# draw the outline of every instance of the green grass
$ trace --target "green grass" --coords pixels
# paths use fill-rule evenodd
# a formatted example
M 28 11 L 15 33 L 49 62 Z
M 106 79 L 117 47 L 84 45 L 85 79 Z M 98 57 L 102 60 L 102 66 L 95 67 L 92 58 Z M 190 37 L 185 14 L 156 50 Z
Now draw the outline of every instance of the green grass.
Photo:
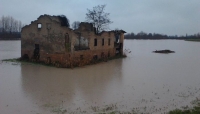
M 200 106 L 196 106 L 191 109 L 185 110 L 176 109 L 169 112 L 169 114 L 200 114 Z
M 176 109 L 169 112 L 169 114 L 200 114 L 200 101 L 198 98 L 190 103 L 195 106 L 191 107 L 193 108 L 188 108 L 188 106 L 184 107 L 182 108 L 184 109 Z
M 93 106 L 89 107 L 87 111 L 81 109 L 81 107 L 78 108 L 74 110 L 66 109 L 62 106 L 55 106 L 51 104 L 46 104 L 42 106 L 49 109 L 50 111 L 56 114 L 88 114 L 148 114 L 148 111 L 143 112 L 144 110 L 136 108 L 132 108 L 132 110 L 126 111 L 121 111 L 118 106 L 116 102 L 116 104 L 112 104 L 103 106 Z M 166 112 L 163 114 L 200 114 L 200 99 L 196 98 L 197 99 L 193 100 L 189 106 L 188 105 L 184 106 L 180 109 L 175 109 L 170 111 L 166 113 Z

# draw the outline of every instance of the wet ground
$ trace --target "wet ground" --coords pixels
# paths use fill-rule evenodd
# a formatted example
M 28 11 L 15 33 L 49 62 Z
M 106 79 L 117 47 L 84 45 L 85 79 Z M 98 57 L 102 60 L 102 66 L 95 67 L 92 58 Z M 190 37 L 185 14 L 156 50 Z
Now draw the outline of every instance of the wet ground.
M 71 69 L 59 68 L 50 67 L 36 64 L 26 63 L 0 62 L 0 113 L 5 114 L 54 114 L 74 112 L 81 112 L 92 113 L 99 108 L 102 112 L 104 108 L 115 107 L 109 110 L 126 111 L 139 110 L 139 112 L 160 114 L 176 108 L 180 108 L 183 106 L 190 106 L 192 101 L 200 98 L 200 63 L 199 59 L 200 55 L 200 42 L 190 42 L 179 40 L 125 40 L 125 51 L 127 54 L 127 58 L 119 59 L 88 66 Z M 0 41 L 0 60 L 4 59 L 20 57 L 20 41 Z M 175 53 L 165 54 L 152 53 L 154 50 L 169 49 L 175 51 Z

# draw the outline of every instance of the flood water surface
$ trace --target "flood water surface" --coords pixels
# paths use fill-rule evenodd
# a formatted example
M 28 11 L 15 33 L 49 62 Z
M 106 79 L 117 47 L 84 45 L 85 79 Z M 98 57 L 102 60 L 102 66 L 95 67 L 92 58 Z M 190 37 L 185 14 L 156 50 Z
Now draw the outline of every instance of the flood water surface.
M 116 106 L 115 110 L 125 111 L 138 110 L 144 113 L 156 113 L 167 112 L 170 110 L 191 104 L 190 102 L 200 97 L 200 63 L 199 59 L 200 55 L 200 43 L 196 42 L 190 42 L 179 40 L 125 40 L 124 48 L 127 55 L 127 58 L 113 60 L 97 64 L 71 69 L 49 67 L 37 64 L 25 63 L 0 62 L 0 112 L 3 114 L 57 114 L 63 111 L 72 112 L 76 112 L 87 111 L 87 113 L 93 113 L 94 107 L 103 109 L 105 107 L 112 105 Z M 0 60 L 20 57 L 21 41 L 0 41 Z M 163 54 L 153 53 L 151 52 L 160 49 L 169 49 L 176 52 L 169 54 Z

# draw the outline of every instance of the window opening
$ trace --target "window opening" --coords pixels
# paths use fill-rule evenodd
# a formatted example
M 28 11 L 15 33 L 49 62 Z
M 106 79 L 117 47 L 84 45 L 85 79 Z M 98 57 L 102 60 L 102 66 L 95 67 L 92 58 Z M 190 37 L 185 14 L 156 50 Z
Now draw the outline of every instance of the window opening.
M 104 58 L 105 56 L 104 52 L 101 53 L 101 58 Z
M 70 51 L 70 42 L 69 44 L 70 40 L 69 42 L 69 36 L 67 32 L 65 35 L 65 47 L 67 51 Z
M 37 60 L 38 60 L 40 56 L 39 51 L 40 51 L 39 44 L 35 44 L 34 54 L 34 58 Z
M 93 57 L 94 60 L 97 60 L 98 58 L 97 54 L 96 56 L 95 54 Z
M 49 23 L 47 23 L 47 29 L 51 29 L 51 24 Z
M 83 55 L 80 55 L 80 60 L 83 60 Z
M 42 24 L 40 23 L 38 23 L 38 29 L 41 29 L 42 28 Z
M 97 39 L 94 39 L 94 46 L 97 46 Z
M 69 36 L 67 32 L 65 35 L 65 43 L 69 43 Z
M 102 39 L 102 46 L 104 46 L 104 39 Z

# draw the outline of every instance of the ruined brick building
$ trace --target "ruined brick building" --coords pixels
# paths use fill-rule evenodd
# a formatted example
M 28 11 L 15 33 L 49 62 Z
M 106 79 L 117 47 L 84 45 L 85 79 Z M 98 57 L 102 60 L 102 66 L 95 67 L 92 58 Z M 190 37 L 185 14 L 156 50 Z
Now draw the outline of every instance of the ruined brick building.
M 62 20 L 60 20 L 58 16 L 41 15 L 37 20 L 31 22 L 31 24 L 26 26 L 22 28 L 21 35 L 21 59 L 28 59 L 33 61 L 37 61 L 44 62 L 47 64 L 53 64 L 59 67 L 69 67 L 72 65 L 79 66 L 87 64 L 96 60 L 106 60 L 113 57 L 117 55 L 122 55 L 123 53 L 124 35 L 125 31 L 121 30 L 105 31 L 100 32 L 102 33 L 96 33 L 93 24 L 84 22 L 80 23 L 79 28 L 75 30 L 73 30 L 68 27 L 62 25 Z

